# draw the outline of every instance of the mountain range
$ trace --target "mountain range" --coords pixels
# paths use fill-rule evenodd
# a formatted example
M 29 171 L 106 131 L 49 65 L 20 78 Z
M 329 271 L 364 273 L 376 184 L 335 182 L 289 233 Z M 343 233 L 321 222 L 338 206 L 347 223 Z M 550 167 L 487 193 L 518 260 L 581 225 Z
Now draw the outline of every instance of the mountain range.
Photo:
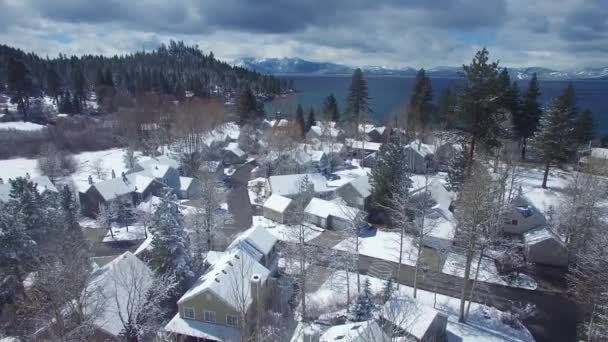
M 234 61 L 234 65 L 242 67 L 265 74 L 280 75 L 350 75 L 354 71 L 354 67 L 346 65 L 328 62 L 318 62 L 310 61 L 299 58 L 253 58 L 249 57 Z M 608 67 L 596 67 L 586 68 L 570 71 L 561 71 L 540 67 L 530 67 L 526 68 L 508 68 L 511 77 L 521 80 L 530 79 L 535 72 L 539 79 L 552 80 L 583 79 L 608 79 Z M 396 68 L 381 66 L 365 66 L 361 68 L 366 74 L 376 76 L 415 76 L 417 69 L 410 67 Z M 428 69 L 427 71 L 431 76 L 440 77 L 459 77 L 462 72 L 462 67 L 441 66 Z

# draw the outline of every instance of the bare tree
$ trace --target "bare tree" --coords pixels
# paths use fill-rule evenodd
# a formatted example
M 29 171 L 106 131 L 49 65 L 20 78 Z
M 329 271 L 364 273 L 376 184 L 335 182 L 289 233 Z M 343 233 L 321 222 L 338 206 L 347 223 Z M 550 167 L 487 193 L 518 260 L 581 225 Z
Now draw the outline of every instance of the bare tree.
M 103 164 L 103 160 L 99 159 L 96 159 L 91 162 L 91 170 L 96 177 L 101 181 L 106 180 L 107 174 L 107 170 L 104 166 Z
M 108 205 L 100 203 L 98 212 L 96 220 L 99 226 L 104 229 L 108 229 L 110 233 L 112 238 L 114 238 L 113 230 L 112 227 L 112 223 L 117 219 L 118 215 L 118 206 L 116 201 L 111 201 Z
M 37 162 L 37 167 L 42 174 L 47 176 L 52 181 L 56 181 L 61 178 L 68 176 L 77 171 L 77 163 L 72 155 L 58 150 L 56 146 L 52 144 L 46 144 L 41 149 L 41 154 Z

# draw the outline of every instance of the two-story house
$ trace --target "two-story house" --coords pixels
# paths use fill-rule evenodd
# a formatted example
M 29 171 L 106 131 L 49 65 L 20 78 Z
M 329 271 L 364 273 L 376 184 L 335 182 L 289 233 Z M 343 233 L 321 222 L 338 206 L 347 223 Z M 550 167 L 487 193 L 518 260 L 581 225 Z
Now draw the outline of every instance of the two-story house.
M 241 341 L 243 336 L 251 330 L 257 313 L 265 308 L 265 304 L 273 286 L 271 275 L 276 268 L 277 260 L 275 248 L 277 239 L 262 227 L 253 227 L 241 234 L 215 261 L 209 269 L 178 301 L 179 313 L 165 326 L 165 330 L 174 335 L 177 341 Z

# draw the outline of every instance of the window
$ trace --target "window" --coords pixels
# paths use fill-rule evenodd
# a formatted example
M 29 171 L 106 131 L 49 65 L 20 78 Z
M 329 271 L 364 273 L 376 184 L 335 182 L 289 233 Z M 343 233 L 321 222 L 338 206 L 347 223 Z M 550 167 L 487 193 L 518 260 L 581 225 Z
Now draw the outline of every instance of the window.
M 183 314 L 184 318 L 189 319 L 195 319 L 195 309 L 192 307 L 184 307 L 183 310 Z
M 213 323 L 217 322 L 216 321 L 216 317 L 215 312 L 211 311 L 204 311 L 204 321 L 210 322 Z
M 513 219 L 511 222 L 512 225 L 518 225 L 518 220 Z
M 238 317 L 233 315 L 227 315 L 226 318 L 226 324 L 230 326 L 234 326 L 234 327 L 238 326 Z

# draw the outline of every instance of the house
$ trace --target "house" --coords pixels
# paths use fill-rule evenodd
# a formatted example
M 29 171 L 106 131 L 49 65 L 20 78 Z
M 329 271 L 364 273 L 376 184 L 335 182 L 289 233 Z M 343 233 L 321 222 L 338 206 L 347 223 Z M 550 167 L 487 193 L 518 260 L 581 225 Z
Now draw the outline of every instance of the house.
M 504 233 L 511 234 L 522 234 L 546 224 L 546 220 L 543 214 L 527 200 L 524 195 L 519 195 L 514 199 L 512 200 L 509 206 L 503 215 L 502 230 Z
M 247 187 L 249 199 L 252 206 L 258 216 L 262 211 L 262 207 L 267 197 L 267 185 L 268 179 L 263 177 L 258 177 L 248 181 Z
M 422 143 L 416 140 L 412 142 L 404 147 L 404 151 L 407 165 L 409 165 L 410 171 L 417 174 L 424 174 L 433 170 L 434 168 L 434 150 L 433 146 Z
M 362 321 L 364 322 L 349 323 L 333 326 L 326 330 L 320 337 L 319 342 L 357 342 L 380 341 L 390 341 L 391 339 L 375 320 Z
M 591 148 L 580 152 L 581 158 L 580 156 L 579 163 L 583 166 L 591 166 L 594 168 L 589 171 L 596 173 L 598 172 L 604 176 L 608 167 L 608 148 Z
M 340 135 L 340 131 L 334 127 L 317 122 L 317 125 L 311 126 L 309 131 L 306 134 L 306 138 L 308 141 L 319 140 L 319 141 L 333 139 L 333 140 L 337 139 Z
M 194 285 L 178 300 L 178 312 L 169 323 L 165 326 L 165 330 L 175 336 L 177 341 L 186 341 L 190 338 L 201 339 L 205 341 L 241 341 L 241 329 L 247 329 L 252 328 L 247 326 L 243 327 L 245 317 L 248 322 L 255 321 L 254 317 L 258 314 L 258 309 L 263 309 L 268 298 L 272 291 L 273 284 L 271 276 L 272 271 L 264 265 L 270 265 L 276 269 L 276 238 L 262 227 L 254 227 L 244 232 L 228 247 L 227 251 L 218 255 L 215 261 L 208 271 L 196 281 Z
M 285 223 L 288 215 L 289 210 L 292 204 L 292 199 L 276 194 L 272 194 L 264 203 L 263 208 L 263 215 L 264 217 L 279 223 Z
M 443 171 L 448 171 L 450 161 L 456 156 L 460 153 L 462 153 L 462 145 L 449 142 L 447 142 L 438 146 L 435 152 L 435 160 L 438 170 Z
M 199 179 L 195 178 L 187 177 L 180 177 L 180 188 L 179 197 L 182 199 L 196 199 L 200 197 L 202 193 L 202 183 Z
M 376 126 L 369 124 L 364 125 L 360 125 L 359 131 L 366 135 L 368 141 L 375 142 L 379 143 L 386 142 L 388 136 L 390 131 L 384 126 Z
M 318 150 L 314 148 L 310 145 L 304 144 L 300 144 L 295 150 L 293 154 L 294 162 L 298 165 L 299 169 L 304 171 L 323 172 L 327 171 L 329 164 L 328 158 L 326 154 L 322 151 Z
M 401 341 L 431 342 L 447 340 L 447 316 L 439 312 L 430 306 L 426 306 L 418 302 L 413 298 L 405 296 L 399 296 L 391 299 L 382 306 L 379 313 L 384 326 L 389 329 L 394 337 Z
M 57 193 L 58 191 L 57 189 L 50 179 L 46 176 L 42 176 L 38 177 L 34 177 L 29 180 L 34 183 L 38 192 L 41 194 L 44 194 L 48 192 L 52 192 Z M 0 202 L 7 202 L 10 200 L 10 196 L 11 188 L 10 179 L 7 183 L 0 182 Z M 30 176 L 26 176 L 26 178 Z
M 319 198 L 313 198 L 306 207 L 304 211 L 306 221 L 326 229 L 343 230 L 351 228 L 355 224 L 359 224 L 358 220 L 361 218 L 364 212 L 356 208 L 351 207 L 324 200 Z
M 428 247 L 440 250 L 448 250 L 453 243 L 456 229 L 456 221 L 453 214 L 450 209 L 455 196 L 453 193 L 449 192 L 439 180 L 435 179 L 428 183 L 426 187 L 419 188 L 414 190 L 411 195 L 413 200 L 421 199 L 425 190 L 428 191 L 431 202 L 425 216 L 424 225 L 424 231 L 426 235 L 423 244 Z
M 114 178 L 97 183 L 92 183 L 87 190 L 79 195 L 83 214 L 90 217 L 95 217 L 99 210 L 100 205 L 108 206 L 114 201 L 127 203 L 130 205 L 136 205 L 141 202 L 146 200 L 152 196 L 159 196 L 166 185 L 159 182 L 147 172 L 142 171 L 137 173 L 127 174 L 123 174 L 119 177 Z
M 377 160 L 377 153 L 375 152 L 364 157 L 360 162 L 360 166 L 370 168 L 374 168 L 376 164 Z
M 181 187 L 179 181 L 180 174 L 179 171 L 179 162 L 166 156 L 158 156 L 160 157 L 150 158 L 137 162 L 135 167 L 127 172 L 127 174 L 137 173 L 141 173 L 153 178 L 170 188 L 176 193 L 179 193 Z
M 227 145 L 222 151 L 222 161 L 224 165 L 230 165 L 237 164 L 241 163 L 245 161 L 246 153 L 240 148 L 236 142 L 232 142 Z
M 568 263 L 568 252 L 567 247 L 560 237 L 555 234 L 550 228 L 546 226 L 529 231 L 524 234 L 524 249 L 527 262 L 548 265 L 566 267 Z
M 361 155 L 366 156 L 372 153 L 379 152 L 382 143 L 371 142 L 351 139 L 346 139 L 345 142 L 346 147 L 350 154 L 355 155 Z
M 297 174 L 273 176 L 269 177 L 267 187 L 268 185 L 268 192 L 270 193 L 292 198 L 300 192 L 300 187 L 305 178 L 313 185 L 315 195 L 324 198 L 331 198 L 335 193 L 335 188 L 328 186 L 326 178 L 321 173 L 307 173 L 305 174 Z
M 223 171 L 223 167 L 221 162 L 219 161 L 203 161 L 199 167 L 199 171 L 206 174 L 218 177 L 222 175 Z
M 154 273 L 146 264 L 133 254 L 127 251 L 110 262 L 94 271 L 86 290 L 89 295 L 84 308 L 85 313 L 91 314 L 93 318 L 92 324 L 95 331 L 91 341 L 117 341 L 124 328 L 123 318 L 127 316 L 128 310 L 128 305 L 124 305 L 130 300 L 135 302 L 137 294 L 146 294 L 154 282 Z M 37 338 L 44 339 L 44 329 Z M 138 288 L 134 289 L 133 284 L 137 284 Z
M 369 176 L 365 175 L 354 179 L 349 182 L 338 188 L 337 193 L 348 205 L 362 210 L 366 210 L 368 208 L 370 195 L 371 195 L 371 186 Z

